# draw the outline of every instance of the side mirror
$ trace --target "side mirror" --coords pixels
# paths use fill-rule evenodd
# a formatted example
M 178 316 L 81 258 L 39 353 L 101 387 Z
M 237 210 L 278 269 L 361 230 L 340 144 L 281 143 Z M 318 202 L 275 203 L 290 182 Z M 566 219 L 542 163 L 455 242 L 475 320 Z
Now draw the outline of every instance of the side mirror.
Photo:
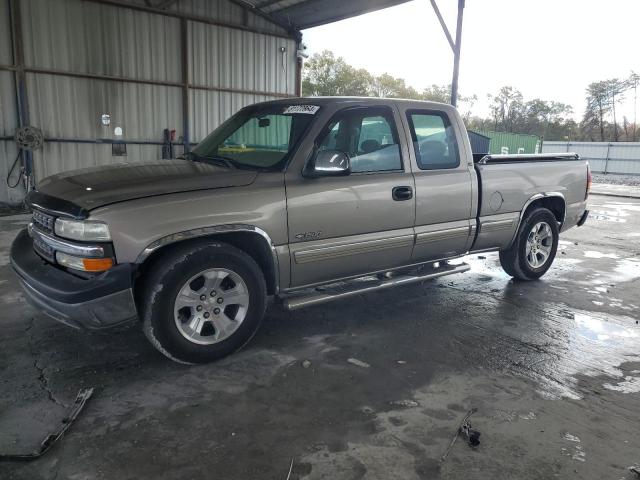
M 351 174 L 351 169 L 350 160 L 347 154 L 338 150 L 323 150 L 317 152 L 308 164 L 304 172 L 304 176 L 314 178 L 328 176 L 345 176 Z

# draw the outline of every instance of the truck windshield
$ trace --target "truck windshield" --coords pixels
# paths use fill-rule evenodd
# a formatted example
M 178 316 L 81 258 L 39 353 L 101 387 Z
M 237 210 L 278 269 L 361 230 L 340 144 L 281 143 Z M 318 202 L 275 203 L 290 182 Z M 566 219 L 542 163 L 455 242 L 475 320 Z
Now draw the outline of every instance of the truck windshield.
M 255 107 L 245 108 L 232 117 L 215 130 L 196 146 L 188 157 L 195 161 L 212 161 L 237 168 L 274 171 L 282 169 L 293 150 L 306 130 L 318 109 L 314 106 L 281 106 Z

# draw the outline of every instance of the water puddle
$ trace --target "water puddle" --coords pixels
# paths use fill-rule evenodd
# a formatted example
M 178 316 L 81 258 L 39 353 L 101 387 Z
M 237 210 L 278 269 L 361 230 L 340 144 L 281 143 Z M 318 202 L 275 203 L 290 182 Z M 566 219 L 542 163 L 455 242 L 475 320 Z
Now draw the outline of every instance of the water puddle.
M 631 215 L 627 212 L 640 212 L 640 205 L 632 203 L 625 203 L 613 202 L 611 203 L 607 203 L 599 206 L 603 208 L 615 210 L 617 214 L 626 216 Z
M 625 282 L 633 280 L 640 277 L 640 258 L 626 258 L 617 261 L 615 269 L 614 269 L 618 276 L 614 278 L 621 282 Z
M 596 251 L 589 250 L 583 252 L 584 256 L 588 258 L 593 258 L 597 259 L 606 258 L 616 259 L 620 257 L 617 254 L 613 253 L 604 253 Z
M 581 445 L 580 446 L 581 441 L 580 438 L 567 432 L 564 436 L 564 440 L 575 443 L 573 452 L 569 451 L 565 448 L 561 448 L 564 455 L 570 456 L 574 460 L 584 462 L 586 461 L 586 455 Z
M 507 273 L 503 271 L 498 262 L 498 255 L 495 251 L 490 253 L 468 255 L 460 259 L 458 259 L 448 262 L 454 265 L 462 263 L 466 263 L 470 266 L 470 270 L 467 274 L 470 278 L 477 279 L 483 276 L 491 277 L 487 280 L 501 279 L 506 280 L 510 280 L 511 278 Z
M 575 312 L 574 318 L 577 328 L 577 333 L 587 338 L 601 342 L 613 342 L 618 343 L 618 339 L 631 339 L 640 337 L 640 332 L 614 323 L 608 322 L 606 318 L 596 317 L 591 313 L 581 313 Z
M 555 332 L 559 341 L 550 353 L 557 356 L 541 365 L 534 371 L 540 375 L 541 393 L 550 398 L 565 397 L 575 399 L 581 398 L 578 382 L 578 376 L 596 377 L 605 375 L 611 377 L 604 387 L 610 390 L 615 390 L 627 393 L 636 392 L 640 387 L 640 376 L 633 372 L 623 371 L 621 366 L 628 362 L 640 361 L 640 325 L 636 324 L 636 319 L 630 316 L 575 310 L 564 314 L 561 318 L 572 317 L 572 321 L 568 323 L 561 322 L 563 331 Z M 549 318 L 558 318 L 558 312 L 563 309 L 549 310 Z
M 625 375 L 623 380 L 613 384 L 611 383 L 606 383 L 602 386 L 609 390 L 617 391 L 623 393 L 640 393 L 640 370 L 635 370 L 629 373 L 633 375 Z
M 595 220 L 615 222 L 622 223 L 626 223 L 626 219 L 619 216 L 617 216 L 611 212 L 601 212 L 595 211 L 589 213 L 589 219 Z

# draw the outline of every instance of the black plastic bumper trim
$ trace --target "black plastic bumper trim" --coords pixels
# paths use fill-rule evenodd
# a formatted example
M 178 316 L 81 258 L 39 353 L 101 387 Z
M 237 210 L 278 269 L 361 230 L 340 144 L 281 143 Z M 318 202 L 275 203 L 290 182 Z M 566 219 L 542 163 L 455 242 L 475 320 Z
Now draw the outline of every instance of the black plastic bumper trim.
M 25 229 L 18 234 L 11 247 L 10 261 L 18 276 L 32 288 L 51 300 L 62 303 L 75 304 L 90 301 L 132 288 L 133 268 L 131 264 L 120 264 L 105 272 L 88 279 L 84 279 L 71 274 L 47 262 L 34 252 L 32 240 Z
M 589 213 L 589 210 L 585 210 L 577 224 L 578 227 L 582 226 L 586 221 L 588 217 Z

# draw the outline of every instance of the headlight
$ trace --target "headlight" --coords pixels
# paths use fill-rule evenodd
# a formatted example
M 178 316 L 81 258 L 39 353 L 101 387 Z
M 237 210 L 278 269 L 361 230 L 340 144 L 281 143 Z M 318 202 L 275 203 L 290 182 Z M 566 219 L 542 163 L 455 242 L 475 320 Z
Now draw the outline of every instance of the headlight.
M 70 239 L 82 241 L 110 241 L 111 239 L 109 230 L 107 225 L 103 223 L 87 221 L 80 221 L 58 218 L 55 222 L 55 232 L 58 236 Z

